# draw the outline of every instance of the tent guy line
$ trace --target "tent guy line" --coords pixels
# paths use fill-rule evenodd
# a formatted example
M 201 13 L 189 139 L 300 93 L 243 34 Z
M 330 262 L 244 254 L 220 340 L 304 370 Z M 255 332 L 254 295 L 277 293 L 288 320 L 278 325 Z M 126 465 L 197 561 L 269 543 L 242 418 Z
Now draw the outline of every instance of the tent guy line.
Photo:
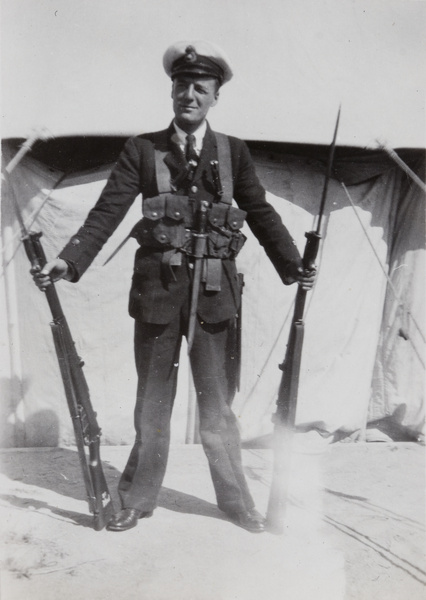
M 409 167 L 398 155 L 395 151 L 379 140 L 377 140 L 378 145 L 380 149 L 384 150 L 387 154 L 407 175 L 419 186 L 422 191 L 426 193 L 426 185 Z
M 6 244 L 1 246 L 1 256 L 5 256 L 9 245 L 13 243 L 16 237 L 21 234 L 20 242 L 12 252 L 9 258 L 3 261 L 3 267 L 0 273 L 0 277 L 4 275 L 4 270 L 13 259 L 19 247 L 22 243 L 22 234 L 25 229 L 29 229 L 36 221 L 52 194 L 58 187 L 73 171 L 69 170 L 63 172 L 48 192 L 43 193 L 41 205 L 31 213 L 25 221 L 23 217 L 18 209 L 19 205 L 12 188 L 15 209 L 20 227 L 20 231 L 16 231 L 7 241 Z M 21 161 L 32 149 L 36 142 L 50 140 L 56 138 L 46 126 L 41 128 L 33 130 L 31 134 L 25 140 L 16 154 L 5 167 L 5 172 L 7 176 L 10 176 Z M 6 182 L 6 175 L 2 173 L 2 182 Z
M 32 212 L 23 222 L 25 228 L 29 230 L 36 221 L 46 204 L 50 199 L 52 194 L 70 173 L 66 172 L 60 176 L 51 189 L 47 192 L 43 192 L 41 205 Z M 7 241 L 6 244 L 2 246 L 1 251 L 2 256 L 6 255 L 7 247 L 13 243 L 18 235 L 22 235 L 22 231 L 17 230 Z M 4 268 L 0 272 L 0 276 L 2 276 L 5 269 L 13 259 L 18 249 L 22 242 L 22 238 L 21 238 L 8 259 L 4 261 Z
M 357 212 L 355 204 L 346 186 L 343 182 L 340 182 L 351 205 L 354 211 L 359 223 L 374 254 L 378 262 L 380 267 L 384 274 L 396 300 L 400 303 L 401 307 L 406 308 L 406 305 L 397 292 L 390 277 L 381 261 L 373 244 Z M 407 308 L 407 314 L 410 318 L 421 336 L 423 341 L 426 341 L 426 337 L 417 321 L 410 311 Z M 425 364 L 421 355 L 415 347 L 411 338 L 407 336 L 407 338 L 410 342 L 423 367 L 425 367 Z

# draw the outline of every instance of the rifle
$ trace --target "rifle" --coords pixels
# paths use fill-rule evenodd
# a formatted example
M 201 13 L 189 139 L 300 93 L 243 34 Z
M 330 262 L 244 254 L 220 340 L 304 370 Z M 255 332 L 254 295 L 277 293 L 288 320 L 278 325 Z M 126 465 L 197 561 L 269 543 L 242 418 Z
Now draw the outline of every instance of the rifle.
M 106 525 L 113 511 L 113 506 L 102 467 L 100 455 L 100 442 L 101 430 L 97 422 L 96 416 L 91 403 L 89 389 L 82 368 L 84 363 L 77 353 L 67 321 L 63 312 L 55 286 L 52 282 L 46 289 L 45 293 L 51 312 L 53 320 L 50 324 L 67 402 L 71 418 L 90 511 L 93 515 L 93 526 L 96 531 L 102 530 Z M 12 199 L 22 234 L 21 240 L 33 271 L 42 270 L 47 261 L 40 240 L 41 232 L 30 232 L 26 229 L 12 185 L 10 186 Z M 33 136 L 24 144 L 19 153 L 19 159 L 30 150 L 37 137 Z M 4 169 L 9 177 L 19 161 L 16 156 Z M 88 446 L 88 456 L 84 449 Z
M 296 295 L 294 312 L 284 362 L 278 366 L 283 371 L 278 394 L 276 413 L 273 416 L 274 427 L 273 440 L 274 457 L 272 478 L 266 518 L 267 527 L 270 532 L 279 534 L 283 533 L 285 512 L 287 503 L 291 460 L 291 450 L 295 424 L 300 371 L 304 333 L 304 311 L 307 291 L 298 286 Z M 314 269 L 321 237 L 321 223 L 327 195 L 329 181 L 331 177 L 340 113 L 339 108 L 332 142 L 330 146 L 326 173 L 316 230 L 304 233 L 307 239 L 302 260 L 304 270 L 309 271 Z

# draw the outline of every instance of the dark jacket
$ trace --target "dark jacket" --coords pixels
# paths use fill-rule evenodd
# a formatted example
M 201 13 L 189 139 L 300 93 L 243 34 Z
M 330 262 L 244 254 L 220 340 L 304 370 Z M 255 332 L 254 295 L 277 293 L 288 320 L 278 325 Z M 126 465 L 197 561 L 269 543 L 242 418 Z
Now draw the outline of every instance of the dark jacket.
M 60 257 L 70 263 L 75 271 L 73 281 L 78 281 L 124 217 L 137 195 L 141 193 L 144 198 L 158 195 L 155 167 L 154 147 L 168 152 L 165 160 L 173 177 L 181 167 L 179 154 L 173 151 L 174 145 L 171 140 L 174 129 L 172 124 L 167 130 L 133 137 L 127 141 L 99 199 L 82 226 L 61 252 Z M 234 190 L 234 198 L 239 208 L 247 212 L 247 223 L 265 250 L 284 283 L 292 283 L 295 268 L 301 265 L 301 259 L 293 239 L 282 223 L 280 216 L 266 200 L 264 188 L 259 183 L 249 151 L 245 143 L 237 138 L 229 137 L 231 153 Z M 169 323 L 189 297 L 190 279 L 186 256 L 181 266 L 173 268 L 176 280 L 165 277 L 162 262 L 163 251 L 141 246 L 136 254 L 129 308 L 131 316 L 152 323 Z M 207 322 L 219 322 L 233 317 L 238 309 L 240 297 L 237 273 L 234 259 L 223 259 L 221 291 L 207 291 L 201 286 L 198 307 L 198 315 Z M 215 202 L 215 190 L 209 162 L 218 159 L 216 137 L 208 126 L 199 161 L 188 196 Z

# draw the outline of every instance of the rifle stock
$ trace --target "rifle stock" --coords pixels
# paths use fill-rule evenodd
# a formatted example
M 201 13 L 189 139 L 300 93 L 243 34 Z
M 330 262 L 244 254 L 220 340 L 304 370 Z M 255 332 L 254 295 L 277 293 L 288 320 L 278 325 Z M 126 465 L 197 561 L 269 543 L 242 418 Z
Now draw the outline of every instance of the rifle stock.
M 67 402 L 73 425 L 77 448 L 88 500 L 89 510 L 93 513 L 94 529 L 98 531 L 105 527 L 113 510 L 113 506 L 104 474 L 100 457 L 100 442 L 101 430 L 97 422 L 96 416 L 91 403 L 89 389 L 82 368 L 84 363 L 76 352 L 75 345 L 58 297 L 54 284 L 52 283 L 45 292 L 53 319 L 51 325 L 55 348 L 66 395 Z M 40 239 L 42 233 L 27 232 L 12 185 L 10 190 L 16 214 L 22 234 L 21 240 L 24 246 L 25 251 L 33 269 L 41 270 L 46 263 L 46 257 Z M 37 131 L 24 143 L 16 155 L 5 167 L 5 174 L 9 177 L 21 160 L 31 149 L 34 143 L 41 137 Z M 89 449 L 87 457 L 85 447 Z
M 300 287 L 297 291 L 294 310 L 289 339 L 284 360 L 280 367 L 282 373 L 277 402 L 277 410 L 273 418 L 274 423 L 273 446 L 274 453 L 273 472 L 266 519 L 269 531 L 279 534 L 283 532 L 285 513 L 288 496 L 288 488 L 291 465 L 291 451 L 296 415 L 299 381 L 305 327 L 303 317 L 307 292 Z M 319 247 L 320 236 L 317 232 L 312 231 L 305 234 L 307 240 L 303 260 L 303 265 L 306 270 L 313 270 Z

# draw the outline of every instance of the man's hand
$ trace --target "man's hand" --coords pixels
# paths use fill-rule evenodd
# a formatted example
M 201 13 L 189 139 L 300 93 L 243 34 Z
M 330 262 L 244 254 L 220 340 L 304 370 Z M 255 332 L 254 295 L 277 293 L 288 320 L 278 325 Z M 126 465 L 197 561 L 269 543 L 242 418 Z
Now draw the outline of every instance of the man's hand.
M 296 280 L 299 286 L 305 291 L 310 291 L 315 283 L 317 273 L 316 269 L 306 270 L 299 266 L 296 278 Z
M 30 269 L 34 282 L 41 291 L 45 291 L 48 286 L 53 282 L 55 282 L 70 275 L 70 270 L 67 262 L 59 258 L 46 263 L 46 264 L 41 271 L 38 267 Z

